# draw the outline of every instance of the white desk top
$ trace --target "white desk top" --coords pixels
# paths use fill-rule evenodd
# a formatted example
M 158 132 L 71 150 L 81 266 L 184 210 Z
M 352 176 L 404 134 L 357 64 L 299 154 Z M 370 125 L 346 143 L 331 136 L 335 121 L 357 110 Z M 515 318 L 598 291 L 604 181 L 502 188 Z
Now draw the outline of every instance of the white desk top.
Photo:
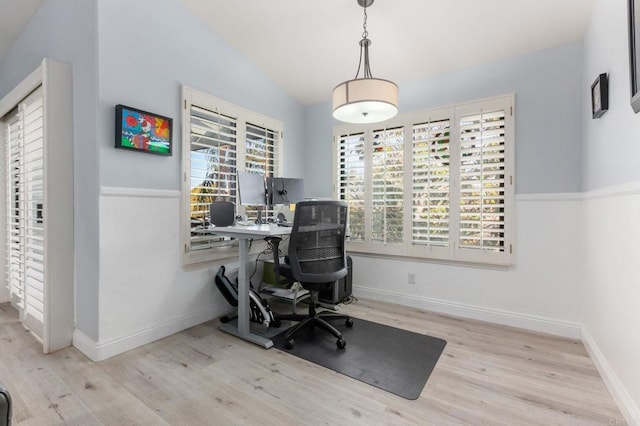
M 286 235 L 291 234 L 291 227 L 282 227 L 275 224 L 263 224 L 261 225 L 257 225 L 241 226 L 237 225 L 225 227 L 211 227 L 208 231 L 215 234 L 232 236 L 238 238 L 265 237 L 269 236 Z

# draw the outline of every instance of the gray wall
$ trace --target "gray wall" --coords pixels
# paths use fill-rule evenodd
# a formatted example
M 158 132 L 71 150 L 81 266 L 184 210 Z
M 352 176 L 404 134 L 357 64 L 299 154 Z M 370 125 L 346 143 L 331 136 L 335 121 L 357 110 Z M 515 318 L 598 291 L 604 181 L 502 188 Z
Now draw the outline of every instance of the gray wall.
M 584 40 L 584 66 L 582 115 L 586 117 L 583 124 L 584 147 L 583 180 L 585 191 L 583 204 L 584 266 L 583 297 L 584 301 L 583 318 L 584 341 L 610 390 L 620 406 L 629 424 L 640 425 L 640 342 L 637 325 L 640 321 L 640 268 L 638 264 L 638 243 L 640 236 L 640 114 L 635 114 L 630 105 L 630 93 L 627 18 L 627 1 L 595 0 L 590 24 Z M 609 74 L 609 109 L 600 119 L 590 119 L 591 111 L 589 88 L 600 72 Z
M 283 121 L 287 143 L 284 153 L 284 173 L 302 177 L 302 168 L 303 110 L 301 105 L 285 94 L 250 62 L 218 38 L 175 0 L 100 0 L 98 4 L 99 51 L 99 113 L 98 128 L 100 156 L 100 183 L 105 186 L 174 189 L 180 189 L 180 122 L 181 118 L 180 99 L 180 85 L 184 84 L 249 109 Z M 113 149 L 113 128 L 114 106 L 119 103 L 169 116 L 174 118 L 174 151 L 172 157 L 166 158 Z
M 582 177 L 584 190 L 589 191 L 640 180 L 640 114 L 635 114 L 630 106 L 630 94 L 629 67 L 626 14 L 626 1 L 618 0 L 605 6 L 603 1 L 597 1 L 595 6 L 591 24 L 585 38 L 585 72 L 583 86 L 585 100 L 581 112 L 583 116 L 588 117 L 584 124 L 584 149 Z M 609 73 L 609 111 L 597 120 L 590 119 L 590 86 L 600 73 Z
M 581 192 L 581 116 L 579 107 L 582 97 L 582 42 L 576 42 L 488 64 L 472 67 L 419 81 L 400 84 L 400 113 L 437 107 L 514 92 L 516 96 L 516 194 Z M 332 125 L 330 102 L 308 107 L 306 111 L 307 134 L 306 165 L 308 187 L 311 195 L 331 196 Z

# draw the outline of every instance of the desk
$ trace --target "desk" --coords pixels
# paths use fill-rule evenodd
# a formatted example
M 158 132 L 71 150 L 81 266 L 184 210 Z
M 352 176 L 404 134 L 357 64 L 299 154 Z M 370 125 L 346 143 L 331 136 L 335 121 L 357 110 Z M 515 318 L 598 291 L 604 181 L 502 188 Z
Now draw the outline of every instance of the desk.
M 237 238 L 239 241 L 239 260 L 238 283 L 238 322 L 237 327 L 231 323 L 221 324 L 219 328 L 224 331 L 266 348 L 269 348 L 273 346 L 272 340 L 250 332 L 249 290 L 250 286 L 248 271 L 249 240 L 254 239 L 263 239 L 270 236 L 277 236 L 288 235 L 291 231 L 291 227 L 281 227 L 274 224 L 266 224 L 262 225 L 220 227 L 211 229 L 211 233 Z

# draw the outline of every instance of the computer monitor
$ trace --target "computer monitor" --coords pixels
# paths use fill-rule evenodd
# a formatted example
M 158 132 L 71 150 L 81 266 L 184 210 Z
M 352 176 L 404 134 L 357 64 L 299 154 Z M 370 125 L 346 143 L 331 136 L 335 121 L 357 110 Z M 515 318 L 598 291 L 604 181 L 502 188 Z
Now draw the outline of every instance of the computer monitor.
M 242 171 L 238 171 L 237 176 L 238 194 L 239 204 L 247 206 L 263 206 L 267 204 L 267 200 L 264 175 Z
M 292 178 L 275 177 L 267 179 L 267 184 L 269 195 L 269 204 L 274 205 L 287 205 L 294 204 L 305 199 L 304 188 L 304 180 L 300 178 Z

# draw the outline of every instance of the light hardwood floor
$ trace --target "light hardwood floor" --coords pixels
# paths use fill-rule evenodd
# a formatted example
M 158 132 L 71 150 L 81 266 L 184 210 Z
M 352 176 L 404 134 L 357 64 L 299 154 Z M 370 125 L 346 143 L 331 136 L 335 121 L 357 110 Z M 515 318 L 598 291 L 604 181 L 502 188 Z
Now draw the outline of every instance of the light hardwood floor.
M 452 424 L 493 425 L 593 425 L 625 424 L 581 342 L 492 324 L 450 317 L 395 305 L 361 300 L 342 309 L 356 317 L 446 339 L 448 343 L 420 397 L 414 401 L 407 400 L 275 349 L 265 350 L 219 331 L 216 321 L 211 321 L 99 363 L 92 362 L 73 347 L 48 355 L 42 355 L 39 344 L 19 324 L 15 310 L 6 304 L 0 305 L 0 380 L 11 392 L 14 404 L 14 425 L 209 425 L 243 424 L 278 425 L 305 425 L 324 424 L 347 425 L 448 425 Z

